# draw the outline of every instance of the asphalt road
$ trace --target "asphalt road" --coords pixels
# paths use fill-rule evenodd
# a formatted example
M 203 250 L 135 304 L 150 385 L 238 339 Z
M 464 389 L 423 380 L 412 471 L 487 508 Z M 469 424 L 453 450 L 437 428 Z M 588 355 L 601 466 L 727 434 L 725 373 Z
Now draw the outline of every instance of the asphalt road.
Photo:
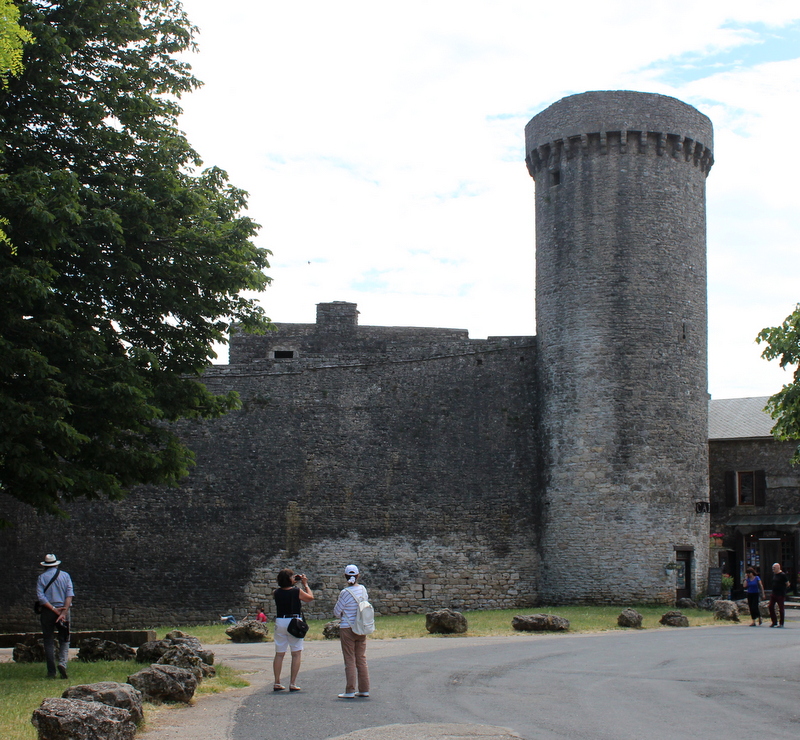
M 301 673 L 302 693 L 271 691 L 271 683 L 249 695 L 240 705 L 228 730 L 232 740 L 322 740 L 362 729 L 394 724 L 431 723 L 481 724 L 509 728 L 528 740 L 582 739 L 609 740 L 748 737 L 797 739 L 800 734 L 800 623 L 792 621 L 783 629 L 739 626 L 618 632 L 584 635 L 523 635 L 506 638 L 433 638 L 403 641 L 402 649 L 368 649 L 373 696 L 368 699 L 340 700 L 335 696 L 344 689 L 343 667 L 332 662 Z

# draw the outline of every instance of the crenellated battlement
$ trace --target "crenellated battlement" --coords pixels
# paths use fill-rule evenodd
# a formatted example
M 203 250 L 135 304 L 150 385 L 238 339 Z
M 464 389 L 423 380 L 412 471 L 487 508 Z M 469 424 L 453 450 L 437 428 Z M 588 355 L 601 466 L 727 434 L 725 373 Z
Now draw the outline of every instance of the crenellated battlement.
M 560 170 L 563 160 L 569 160 L 580 156 L 607 155 L 611 153 L 638 155 L 652 154 L 660 157 L 667 156 L 693 164 L 707 176 L 713 164 L 712 149 L 700 141 L 678 134 L 639 130 L 617 130 L 581 134 L 554 140 L 531 149 L 526 156 L 526 162 L 530 175 L 535 178 L 536 174 L 543 169 L 553 172 Z

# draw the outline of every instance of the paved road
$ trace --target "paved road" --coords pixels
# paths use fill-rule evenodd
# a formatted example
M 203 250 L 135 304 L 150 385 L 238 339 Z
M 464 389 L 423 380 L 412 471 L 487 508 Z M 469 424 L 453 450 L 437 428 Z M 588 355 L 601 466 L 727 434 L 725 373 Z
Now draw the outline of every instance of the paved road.
M 748 737 L 796 739 L 800 733 L 800 623 L 792 622 L 784 630 L 738 626 L 622 632 L 570 636 L 542 635 L 499 638 L 428 638 L 416 640 L 371 642 L 368 653 L 373 689 L 370 699 L 340 700 L 335 695 L 343 689 L 343 668 L 331 653 L 316 668 L 309 654 L 309 669 L 301 673 L 303 693 L 273 692 L 268 684 L 252 692 L 239 706 L 227 731 L 231 740 L 275 740 L 295 737 L 307 740 L 323 740 L 359 730 L 377 728 L 358 737 L 383 738 L 390 734 L 379 727 L 423 723 L 451 723 L 509 728 L 528 740 L 585 739 L 602 740 L 700 738 Z M 408 738 L 418 736 L 409 728 Z

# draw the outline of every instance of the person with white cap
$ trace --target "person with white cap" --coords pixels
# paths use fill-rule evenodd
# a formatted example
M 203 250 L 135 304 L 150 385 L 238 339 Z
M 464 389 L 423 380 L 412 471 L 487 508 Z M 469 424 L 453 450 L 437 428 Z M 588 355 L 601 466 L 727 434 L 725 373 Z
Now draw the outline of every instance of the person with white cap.
M 366 659 L 366 635 L 358 634 L 353 631 L 360 601 L 368 601 L 367 589 L 358 582 L 360 575 L 358 567 L 352 564 L 345 567 L 345 576 L 349 587 L 342 589 L 334 609 L 334 615 L 340 619 L 339 629 L 341 646 L 345 665 L 346 688 L 344 693 L 338 694 L 339 698 L 348 699 L 359 697 L 369 697 L 370 686 L 368 669 Z
M 47 668 L 47 678 L 56 679 L 56 667 L 62 680 L 68 678 L 67 670 L 70 642 L 70 609 L 74 595 L 73 583 L 69 574 L 59 568 L 61 561 L 53 554 L 47 554 L 41 565 L 46 569 L 37 579 L 37 599 L 39 606 Z M 57 631 L 59 642 L 59 652 L 57 665 L 55 655 L 55 635 Z

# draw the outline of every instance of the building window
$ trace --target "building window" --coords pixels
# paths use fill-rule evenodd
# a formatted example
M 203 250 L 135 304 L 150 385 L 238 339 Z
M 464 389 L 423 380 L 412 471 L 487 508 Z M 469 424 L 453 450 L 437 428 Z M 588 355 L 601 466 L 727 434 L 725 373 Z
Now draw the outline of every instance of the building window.
M 737 501 L 738 505 L 755 505 L 755 475 L 754 471 L 737 471 L 737 492 L 738 496 Z
M 728 506 L 766 506 L 766 475 L 764 470 L 750 471 L 729 471 L 726 475 L 726 502 Z
M 294 351 L 290 350 L 274 350 L 274 359 L 289 359 L 294 358 Z

